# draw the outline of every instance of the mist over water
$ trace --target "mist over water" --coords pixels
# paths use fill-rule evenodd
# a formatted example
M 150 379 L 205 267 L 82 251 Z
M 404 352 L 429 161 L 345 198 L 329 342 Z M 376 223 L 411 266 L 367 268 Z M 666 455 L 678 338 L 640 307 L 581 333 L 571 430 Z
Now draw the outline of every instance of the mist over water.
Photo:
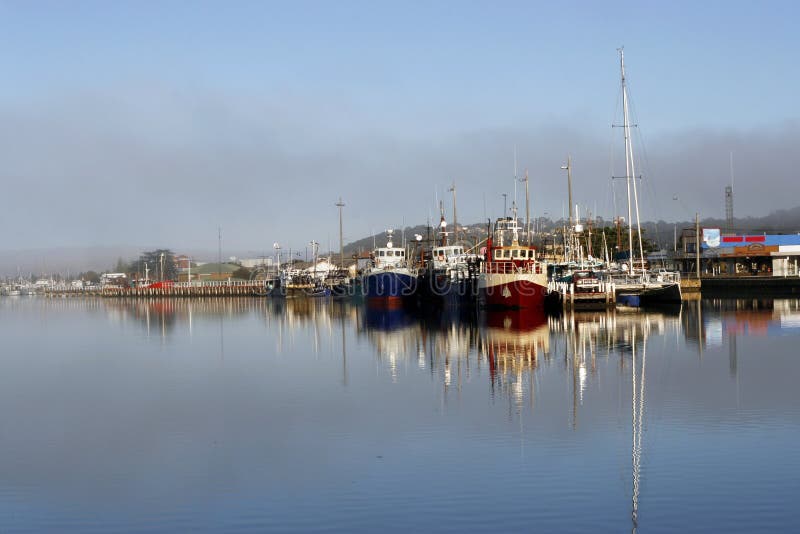
M 0 299 L 0 364 L 0 505 L 3 531 L 81 532 L 270 531 L 506 531 L 617 532 L 634 528 L 641 532 L 790 530 L 799 518 L 793 502 L 798 490 L 800 408 L 794 394 L 799 364 L 794 347 L 800 333 L 799 301 L 686 301 L 681 309 L 667 312 L 600 312 L 550 317 L 512 314 L 425 313 L 310 300 L 224 299 L 56 299 L 7 297 Z

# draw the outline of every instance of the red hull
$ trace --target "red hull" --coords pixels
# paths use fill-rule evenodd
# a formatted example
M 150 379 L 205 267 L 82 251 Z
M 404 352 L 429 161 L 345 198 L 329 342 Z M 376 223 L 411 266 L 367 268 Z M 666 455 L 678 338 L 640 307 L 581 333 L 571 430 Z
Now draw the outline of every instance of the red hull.
M 480 292 L 480 296 L 484 305 L 488 307 L 497 308 L 526 309 L 532 309 L 543 310 L 548 290 L 542 285 L 526 280 L 516 280 L 508 283 L 493 285 L 481 288 Z

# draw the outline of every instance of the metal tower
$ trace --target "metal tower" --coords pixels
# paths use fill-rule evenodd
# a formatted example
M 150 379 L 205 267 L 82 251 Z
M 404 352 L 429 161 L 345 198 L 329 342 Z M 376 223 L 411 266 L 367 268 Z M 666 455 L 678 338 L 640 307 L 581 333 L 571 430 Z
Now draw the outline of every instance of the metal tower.
M 734 230 L 733 200 L 733 193 L 732 186 L 730 185 L 725 187 L 725 204 L 726 226 L 726 231 L 731 234 Z

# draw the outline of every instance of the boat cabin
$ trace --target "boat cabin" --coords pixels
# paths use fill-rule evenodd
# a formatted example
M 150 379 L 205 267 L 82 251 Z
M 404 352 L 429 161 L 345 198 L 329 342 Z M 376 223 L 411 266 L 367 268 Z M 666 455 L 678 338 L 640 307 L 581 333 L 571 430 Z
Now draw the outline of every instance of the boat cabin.
M 445 269 L 453 266 L 458 263 L 462 263 L 465 261 L 464 252 L 464 247 L 459 245 L 453 245 L 449 246 L 445 246 L 435 247 L 432 252 L 433 265 L 434 269 Z
M 390 268 L 394 267 L 405 266 L 406 258 L 406 251 L 403 249 L 394 248 L 390 243 L 385 247 L 378 248 L 374 250 L 372 259 L 375 268 Z
M 536 261 L 536 250 L 530 247 L 514 246 L 510 246 L 508 247 L 501 247 L 493 248 L 492 253 L 492 261 Z
M 519 231 L 522 229 L 516 218 L 504 217 L 496 221 L 494 234 L 487 240 L 486 259 L 486 272 L 503 273 L 520 272 L 541 273 L 543 264 L 537 260 L 535 247 L 528 245 L 520 245 L 519 240 Z

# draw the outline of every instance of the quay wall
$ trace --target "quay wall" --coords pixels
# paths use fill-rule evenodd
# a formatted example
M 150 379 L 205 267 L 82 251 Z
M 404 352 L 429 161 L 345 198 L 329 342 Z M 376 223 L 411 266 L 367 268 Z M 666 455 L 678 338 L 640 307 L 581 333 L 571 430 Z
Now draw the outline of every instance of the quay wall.
M 738 298 L 742 297 L 800 297 L 800 277 L 793 277 L 750 276 L 746 277 L 702 277 L 702 296 Z

